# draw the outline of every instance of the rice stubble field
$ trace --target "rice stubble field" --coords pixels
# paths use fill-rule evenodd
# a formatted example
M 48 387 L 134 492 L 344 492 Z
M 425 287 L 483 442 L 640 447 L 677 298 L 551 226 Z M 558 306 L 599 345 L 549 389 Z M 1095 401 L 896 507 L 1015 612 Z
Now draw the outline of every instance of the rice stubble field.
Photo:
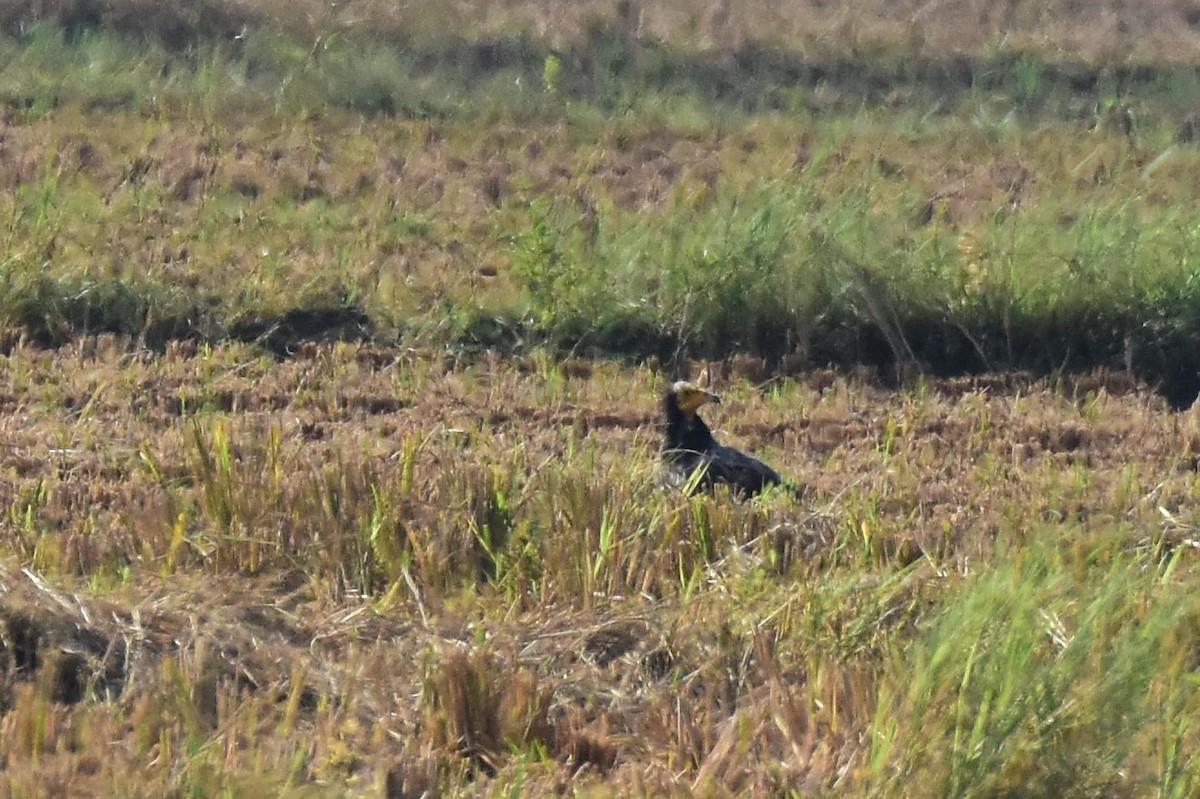
M 0 241 L 0 787 L 11 796 L 976 796 L 1192 796 L 1197 786 L 1197 518 L 1191 503 L 1200 470 L 1195 271 L 1194 16 L 1187 4 L 1150 4 L 1142 14 L 1104 4 L 1023 4 L 846 10 L 766 4 L 617 3 L 591 18 L 564 4 L 426 5 L 209 3 L 200 17 L 127 3 L 15 5 L 0 17 Z M 707 372 L 724 401 L 702 412 L 720 440 L 759 457 L 805 489 L 748 500 L 664 491 L 658 477 L 661 396 L 673 380 Z

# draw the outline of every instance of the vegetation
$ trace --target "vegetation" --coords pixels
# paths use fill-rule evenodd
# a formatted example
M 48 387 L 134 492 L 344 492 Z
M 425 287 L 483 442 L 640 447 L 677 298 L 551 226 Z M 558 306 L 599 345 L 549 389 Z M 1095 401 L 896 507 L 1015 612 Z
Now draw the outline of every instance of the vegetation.
M 1197 247 L 1197 11 L 1191 4 L 1017 3 L 806 4 L 691 2 L 592 4 L 75 0 L 3 5 L 0 18 L 0 720 L 5 792 L 20 796 L 441 795 L 1192 796 L 1200 779 L 1195 653 L 1200 635 L 1195 494 L 1200 453 Z M 705 362 L 726 400 L 705 414 L 719 440 L 761 456 L 807 492 L 751 499 L 660 491 L 655 476 L 663 391 Z

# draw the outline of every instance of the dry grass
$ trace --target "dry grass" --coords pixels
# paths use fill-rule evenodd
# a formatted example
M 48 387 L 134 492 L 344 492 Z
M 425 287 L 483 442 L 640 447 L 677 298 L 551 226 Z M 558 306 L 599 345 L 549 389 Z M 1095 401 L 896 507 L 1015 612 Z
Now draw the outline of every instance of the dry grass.
M 900 646 L 913 646 L 976 575 L 1041 540 L 1071 569 L 1173 547 L 1189 538 L 1200 427 L 1120 375 L 1098 376 L 1052 390 L 1023 378 L 930 382 L 900 394 L 832 372 L 761 386 L 733 382 L 715 424 L 723 435 L 815 487 L 812 508 L 779 497 L 757 505 L 665 495 L 652 486 L 657 373 L 598 364 L 580 373 L 545 359 L 445 370 L 412 353 L 339 343 L 281 363 L 241 345 L 151 357 L 111 337 L 48 351 L 17 345 L 3 369 L 2 534 L 10 565 L 3 575 L 6 752 L 12 790 L 21 795 L 96 795 L 127 785 L 137 794 L 260 790 L 291 795 L 340 795 L 370 788 L 398 797 L 518 784 L 530 793 L 596 784 L 623 794 L 841 793 L 883 789 L 869 751 Z M 1185 548 L 1170 580 L 1186 591 L 1194 568 Z
M 876 7 L 815 2 L 426 3 L 155 3 L 76 0 L 0 7 L 11 89 L 0 119 L 0 515 L 0 795 L 27 796 L 910 796 L 1192 796 L 1200 785 L 1195 678 L 1200 405 L 1174 410 L 1138 374 L 1194 381 L 1190 296 L 1197 156 L 1185 66 L 1196 63 L 1200 14 L 1191 4 L 908 2 Z M 717 434 L 810 488 L 802 504 L 780 493 L 749 502 L 666 493 L 656 480 L 658 394 L 670 380 L 705 366 L 726 398 L 707 418 Z M 915 335 L 911 310 L 963 335 L 979 363 L 1037 362 L 1045 378 L 1016 372 L 937 380 L 923 373 L 947 339 Z M 1070 373 L 1047 327 L 1013 333 L 1013 318 L 1056 319 L 1068 310 L 1104 371 Z M 630 352 L 663 349 L 639 365 L 584 358 L 608 332 Z M 896 368 L 825 369 L 841 348 Z M 412 85 L 394 79 L 398 52 L 415 59 Z M 65 40 L 29 28 L 35 18 L 55 23 Z M 974 84 L 1000 64 L 1001 84 Z

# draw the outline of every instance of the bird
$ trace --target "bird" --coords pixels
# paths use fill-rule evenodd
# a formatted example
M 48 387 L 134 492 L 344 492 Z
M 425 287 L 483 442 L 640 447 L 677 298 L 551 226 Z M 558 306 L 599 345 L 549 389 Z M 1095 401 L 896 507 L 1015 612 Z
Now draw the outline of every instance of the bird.
M 726 485 L 737 498 L 748 499 L 772 486 L 782 486 L 798 497 L 801 491 L 764 462 L 731 447 L 718 443 L 697 411 L 706 404 L 720 404 L 721 398 L 716 394 L 693 383 L 681 380 L 672 384 L 663 395 L 664 435 L 660 451 L 667 484 L 690 494 L 700 490 L 711 492 L 719 485 Z

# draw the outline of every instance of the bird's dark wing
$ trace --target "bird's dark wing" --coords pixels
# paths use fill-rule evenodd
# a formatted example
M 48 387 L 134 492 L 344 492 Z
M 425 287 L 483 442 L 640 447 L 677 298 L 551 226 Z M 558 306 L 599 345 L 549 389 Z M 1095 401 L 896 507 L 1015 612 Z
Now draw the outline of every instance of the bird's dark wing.
M 716 445 L 705 454 L 707 472 L 705 482 L 712 484 L 728 484 L 734 493 L 744 496 L 754 496 L 770 485 L 779 485 L 782 481 L 781 476 L 769 466 L 760 460 L 731 447 Z
M 698 451 L 685 449 L 672 449 L 662 451 L 663 468 L 660 476 L 664 484 L 671 488 L 691 493 L 700 488 L 711 488 L 711 482 L 707 476 L 707 456 Z

